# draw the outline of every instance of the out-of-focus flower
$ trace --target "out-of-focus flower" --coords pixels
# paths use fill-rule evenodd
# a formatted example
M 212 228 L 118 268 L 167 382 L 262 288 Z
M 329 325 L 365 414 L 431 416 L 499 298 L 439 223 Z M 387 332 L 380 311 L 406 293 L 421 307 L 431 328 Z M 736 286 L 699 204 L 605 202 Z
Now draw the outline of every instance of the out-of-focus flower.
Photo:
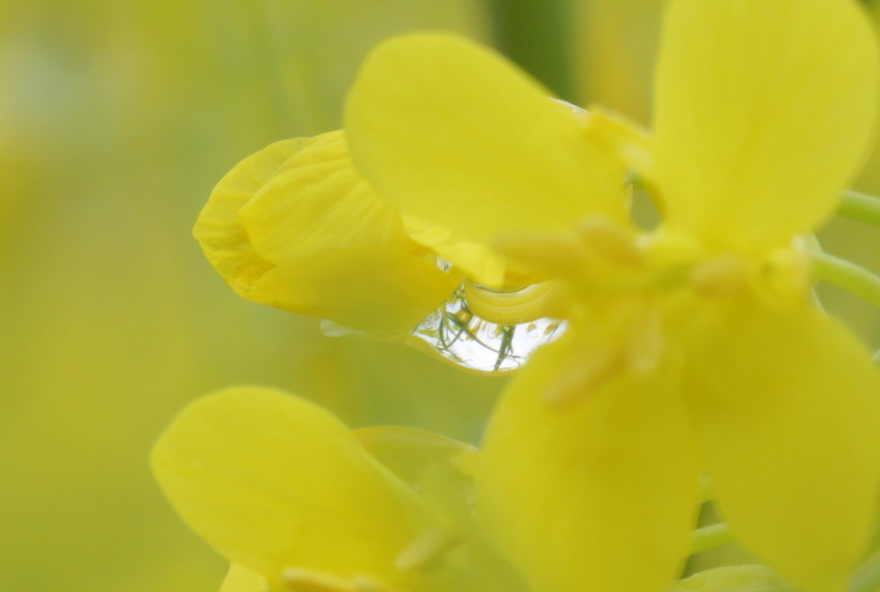
M 152 466 L 164 491 L 184 520 L 233 564 L 222 592 L 255 592 L 268 589 L 301 592 L 457 591 L 462 590 L 509 592 L 523 589 L 515 574 L 485 546 L 471 524 L 469 505 L 472 501 L 469 467 L 474 450 L 467 445 L 413 428 L 375 427 L 351 432 L 328 412 L 304 400 L 267 389 L 235 388 L 209 396 L 185 409 L 155 446 Z

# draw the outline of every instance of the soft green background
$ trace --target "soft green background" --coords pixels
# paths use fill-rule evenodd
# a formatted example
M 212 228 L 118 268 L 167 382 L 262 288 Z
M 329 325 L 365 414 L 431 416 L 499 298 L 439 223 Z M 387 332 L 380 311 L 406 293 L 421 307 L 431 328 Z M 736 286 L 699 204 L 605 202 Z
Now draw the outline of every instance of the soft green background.
M 238 160 L 279 138 L 318 133 L 338 126 L 344 94 L 361 59 L 372 45 L 389 35 L 420 28 L 452 29 L 485 39 L 483 7 L 467 1 L 357 0 L 293 1 L 106 0 L 32 1 L 0 5 L 0 360 L 0 590 L 12 592 L 215 591 L 225 569 L 223 562 L 177 520 L 157 489 L 146 465 L 150 446 L 178 409 L 201 394 L 235 383 L 273 384 L 321 400 L 356 425 L 380 421 L 406 421 L 472 438 L 499 382 L 460 374 L 402 347 L 350 338 L 331 340 L 319 334 L 316 322 L 237 299 L 207 264 L 189 231 L 213 184 Z
M 278 139 L 327 131 L 339 125 L 343 97 L 361 59 L 372 45 L 389 35 L 419 29 L 455 30 L 487 42 L 501 1 L 467 0 L 78 0 L 0 1 L 0 590 L 13 592 L 214 591 L 226 566 L 181 524 L 161 497 L 146 466 L 150 446 L 176 411 L 199 395 L 237 382 L 273 385 L 304 394 L 332 408 L 352 425 L 398 421 L 473 440 L 503 380 L 464 374 L 396 344 L 322 337 L 316 322 L 239 300 L 207 265 L 189 231 L 213 184 L 239 159 Z M 571 94 L 602 102 L 647 123 L 651 69 L 660 0 L 582 0 L 571 5 Z M 826 247 L 879 271 L 880 232 L 837 220 L 824 235 Z M 829 290 L 829 302 L 875 347 L 879 317 L 857 299 Z M 870 166 L 862 188 L 880 192 L 880 166 Z

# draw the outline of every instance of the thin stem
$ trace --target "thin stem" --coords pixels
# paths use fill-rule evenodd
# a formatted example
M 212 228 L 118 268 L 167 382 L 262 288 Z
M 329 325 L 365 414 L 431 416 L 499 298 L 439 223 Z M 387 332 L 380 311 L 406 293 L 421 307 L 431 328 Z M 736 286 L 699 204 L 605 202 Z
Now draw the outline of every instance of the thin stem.
M 814 273 L 816 278 L 838 286 L 861 297 L 876 307 L 880 308 L 880 277 L 849 261 L 821 252 L 813 252 Z
M 561 99 L 571 101 L 575 99 L 574 85 L 571 76 L 571 34 L 570 25 L 573 21 L 570 0 L 489 0 L 495 37 L 498 48 L 512 60 L 538 79 Z
M 705 502 L 714 499 L 714 494 L 711 483 L 710 479 L 707 475 L 703 475 L 700 480 L 701 490 L 701 499 Z
M 732 542 L 734 539 L 729 527 L 725 522 L 697 529 L 694 534 L 694 541 L 691 553 L 697 553 L 718 547 L 725 544 Z
M 845 191 L 842 196 L 841 201 L 837 210 L 837 214 L 842 216 L 870 224 L 876 226 L 880 226 L 880 198 L 865 194 L 853 191 Z
M 859 571 L 853 579 L 849 592 L 876 592 L 880 587 L 880 561 L 876 561 L 859 570 Z
M 692 554 L 712 549 L 734 541 L 731 531 L 726 523 L 720 523 L 698 529 L 695 533 L 694 542 L 692 549 Z M 849 592 L 877 592 L 880 588 L 880 561 L 875 561 L 862 567 L 853 579 Z

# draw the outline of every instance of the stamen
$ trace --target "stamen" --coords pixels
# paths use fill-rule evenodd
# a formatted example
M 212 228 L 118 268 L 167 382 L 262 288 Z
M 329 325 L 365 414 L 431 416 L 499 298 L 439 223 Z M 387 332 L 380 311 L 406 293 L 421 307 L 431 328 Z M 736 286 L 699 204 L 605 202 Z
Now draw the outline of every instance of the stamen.
M 378 582 L 369 576 L 362 574 L 357 574 L 352 579 L 352 584 L 356 592 L 395 592 L 392 588 Z
M 583 248 L 574 237 L 569 235 L 539 234 L 515 234 L 501 237 L 493 242 L 492 247 L 501 255 L 519 263 L 531 270 L 545 274 L 547 279 L 562 276 L 570 276 L 576 273 L 585 263 Z
M 424 532 L 403 551 L 398 557 L 395 564 L 397 568 L 403 571 L 421 570 L 429 566 L 438 560 L 448 551 L 457 545 L 461 540 L 459 534 L 447 529 L 432 529 Z
M 579 228 L 580 235 L 585 244 L 597 254 L 609 261 L 616 264 L 629 267 L 635 267 L 643 265 L 645 261 L 644 254 L 637 244 L 634 238 L 623 229 L 602 218 L 592 218 L 585 221 Z
M 774 301 L 791 304 L 798 302 L 804 299 L 810 288 L 812 280 L 812 268 L 809 252 L 805 245 L 796 243 L 792 248 L 781 249 L 772 253 L 761 268 L 763 281 L 768 291 L 768 296 Z
M 664 339 L 662 329 L 662 314 L 657 308 L 651 307 L 635 321 L 630 332 L 627 355 L 630 369 L 638 376 L 646 377 L 653 374 L 659 364 L 664 348 Z
M 337 576 L 324 572 L 298 567 L 284 569 L 282 579 L 288 592 L 361 592 L 355 584 Z
M 485 288 L 466 282 L 464 289 L 465 299 L 474 314 L 493 323 L 504 325 L 520 324 L 551 316 L 563 306 L 560 302 L 559 287 L 557 282 L 549 281 L 514 290 L 504 291 Z
M 737 296 L 743 293 L 749 286 L 749 270 L 747 260 L 738 255 L 730 253 L 710 260 L 696 267 L 693 271 L 691 277 L 691 284 L 695 290 L 708 297 L 721 298 L 728 298 Z

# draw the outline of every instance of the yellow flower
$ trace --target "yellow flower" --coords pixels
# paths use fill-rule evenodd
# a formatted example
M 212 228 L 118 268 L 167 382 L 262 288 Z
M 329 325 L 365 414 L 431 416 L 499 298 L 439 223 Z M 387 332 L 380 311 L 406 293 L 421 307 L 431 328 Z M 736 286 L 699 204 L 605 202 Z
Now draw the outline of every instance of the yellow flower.
M 527 573 L 533 590 L 664 591 L 688 554 L 699 501 L 699 475 L 709 472 L 721 511 L 742 544 L 806 592 L 841 590 L 867 542 L 874 520 L 880 470 L 880 380 L 863 346 L 844 328 L 809 302 L 809 257 L 802 238 L 828 216 L 862 156 L 873 127 L 878 83 L 877 49 L 869 22 L 852 0 L 673 0 L 667 13 L 656 82 L 656 134 L 653 138 L 606 114 L 581 115 L 548 98 L 545 91 L 495 55 L 464 40 L 442 35 L 416 35 L 388 41 L 368 58 L 351 93 L 345 125 L 354 165 L 376 191 L 406 215 L 440 226 L 467 240 L 493 248 L 536 276 L 557 277 L 571 329 L 562 340 L 540 349 L 508 388 L 490 422 L 478 476 L 477 510 L 505 553 Z M 616 153 L 642 174 L 662 209 L 664 224 L 653 234 L 640 236 L 627 219 L 622 167 Z
M 408 332 L 421 320 L 437 308 L 457 286 L 460 280 L 438 268 L 433 255 L 406 235 L 400 214 L 377 197 L 350 166 L 344 135 L 338 131 L 313 137 L 278 142 L 242 161 L 217 184 L 193 231 L 211 263 L 237 293 L 246 298 L 297 313 L 322 317 L 354 329 L 385 338 Z
M 447 166 L 469 168 L 471 172 L 492 171 L 492 175 L 421 177 L 410 180 L 423 190 L 430 188 L 433 196 L 456 194 L 469 203 L 467 211 L 439 205 L 440 212 L 400 211 L 373 187 L 351 163 L 345 131 L 277 142 L 241 162 L 218 183 L 195 225 L 194 234 L 212 265 L 240 296 L 293 312 L 325 318 L 349 328 L 381 337 L 404 336 L 446 300 L 461 281 L 461 273 L 488 286 L 531 283 L 541 278 L 494 253 L 468 221 L 504 220 L 504 213 L 522 216 L 530 228 L 557 228 L 595 208 L 617 220 L 626 219 L 626 204 L 621 181 L 624 164 L 612 156 L 600 142 L 582 136 L 583 118 L 568 106 L 547 102 L 545 93 L 517 73 L 500 66 L 498 85 L 511 85 L 506 114 L 476 85 L 453 108 L 467 114 L 472 99 L 480 102 L 480 110 L 493 109 L 510 127 L 524 130 L 512 145 L 506 135 L 485 135 L 500 144 L 475 145 L 458 142 L 473 135 L 467 129 L 435 136 L 448 144 L 437 148 L 458 159 Z M 523 203 L 536 197 L 562 207 L 583 190 L 607 197 L 602 205 L 585 203 L 547 210 L 547 217 L 510 204 L 516 194 Z M 553 131 L 564 135 L 565 147 L 540 141 Z M 437 263 L 438 256 L 454 262 L 452 273 L 442 272 Z M 513 155 L 528 155 L 533 162 L 523 169 Z M 524 103 L 534 105 L 540 117 L 519 108 Z M 480 58 L 501 64 L 501 59 L 484 51 Z M 464 227 L 444 223 L 447 219 L 459 219 Z M 465 126 L 485 126 L 485 122 L 472 120 Z M 581 161 L 595 163 L 592 167 L 577 166 Z M 464 182 L 485 179 L 481 184 Z
M 469 520 L 470 481 L 467 466 L 474 449 L 464 444 L 417 429 L 388 426 L 349 431 L 333 415 L 309 402 L 269 389 L 242 387 L 225 390 L 195 402 L 180 414 L 155 446 L 151 463 L 163 491 L 189 526 L 232 563 L 222 592 L 259 592 L 265 590 L 295 592 L 413 592 L 474 591 L 516 592 L 522 588 L 515 575 L 478 539 Z

